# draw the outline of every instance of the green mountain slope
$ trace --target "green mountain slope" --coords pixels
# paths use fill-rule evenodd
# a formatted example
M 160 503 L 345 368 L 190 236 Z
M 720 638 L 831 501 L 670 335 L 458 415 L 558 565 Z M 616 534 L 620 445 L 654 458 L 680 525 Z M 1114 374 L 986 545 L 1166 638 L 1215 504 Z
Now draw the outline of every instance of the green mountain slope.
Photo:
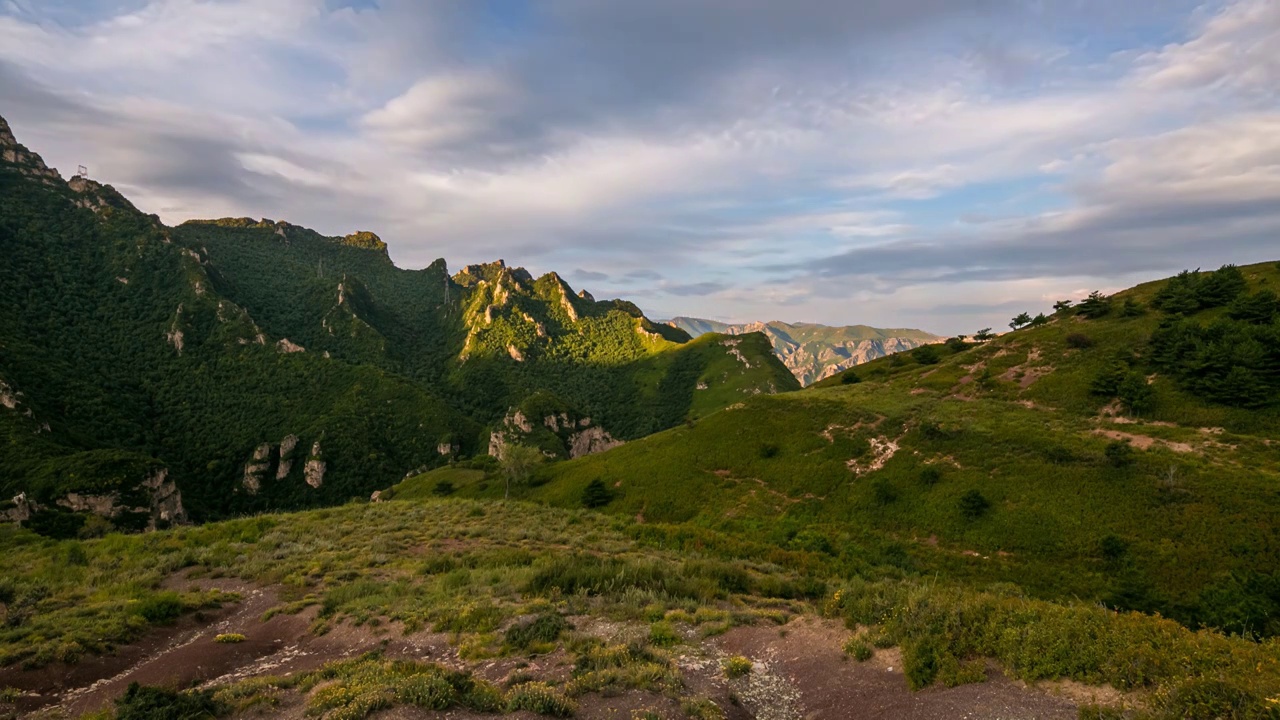
M 450 278 L 442 261 L 418 272 L 396 269 L 372 232 L 332 238 L 284 223 L 231 220 L 167 227 L 136 209 L 111 187 L 78 177 L 65 182 L 15 139 L 0 120 L 0 384 L 0 497 L 23 496 L 0 507 L 0 516 L 55 534 L 75 534 L 93 514 L 107 516 L 115 527 L 136 528 L 266 509 L 331 504 L 366 495 L 411 471 L 444 463 L 450 454 L 486 451 L 492 425 L 534 392 L 552 392 L 602 433 L 630 440 L 717 409 L 750 393 L 797 387 L 760 340 L 689 343 L 685 335 L 650 324 L 632 304 L 573 295 L 554 275 L 535 280 L 519 269 L 483 265 Z
M 810 323 L 758 322 L 742 324 L 729 324 L 697 318 L 675 317 L 666 324 L 696 336 L 708 333 L 731 334 L 762 333 L 770 339 L 775 353 L 803 385 L 810 385 L 855 365 L 926 344 L 941 342 L 944 338 L 919 330 L 898 328 L 882 329 L 863 325 L 847 326 L 829 326 Z
M 1266 264 L 1150 284 L 1055 314 L 1048 321 L 976 346 L 953 343 L 928 347 L 867 363 L 800 393 L 751 399 L 690 426 L 676 428 L 596 456 L 549 467 L 530 496 L 567 507 L 580 503 L 587 485 L 597 479 L 611 492 L 607 510 L 653 522 L 684 522 L 825 551 L 844 562 L 885 557 L 907 568 L 987 581 L 1011 581 L 1045 597 L 1087 597 L 1238 631 L 1280 634 L 1280 549 L 1274 530 L 1280 526 L 1280 340 L 1272 288 L 1280 286 L 1280 269 Z M 1231 291 L 1202 303 L 1174 305 L 1180 283 L 1193 283 L 1211 297 L 1219 284 L 1237 276 Z

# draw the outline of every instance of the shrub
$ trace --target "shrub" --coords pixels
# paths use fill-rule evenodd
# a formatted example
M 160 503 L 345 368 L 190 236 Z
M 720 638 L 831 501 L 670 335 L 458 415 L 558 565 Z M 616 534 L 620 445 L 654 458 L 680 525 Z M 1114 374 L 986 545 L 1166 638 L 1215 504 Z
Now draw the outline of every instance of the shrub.
M 695 698 L 682 701 L 681 710 L 692 720 L 724 720 L 725 715 L 722 709 L 713 701 L 707 698 Z
M 750 673 L 753 668 L 753 664 L 751 660 L 743 656 L 732 656 L 722 661 L 722 668 L 726 677 L 730 679 L 740 678 Z
M 555 717 L 570 717 L 577 711 L 577 703 L 558 690 L 545 682 L 529 682 L 517 686 L 508 691 L 506 712 L 514 712 L 523 710 Z
M 545 613 L 533 619 L 518 623 L 507 629 L 504 633 L 504 643 L 512 649 L 521 650 L 526 650 L 536 644 L 542 644 L 553 643 L 558 640 L 564 631 L 571 629 L 571 625 L 558 613 Z
M 964 493 L 959 500 L 959 506 L 962 516 L 969 520 L 975 520 L 983 516 L 987 512 L 990 507 L 990 503 L 977 489 L 971 489 Z
M 1122 539 L 1114 535 L 1105 535 L 1099 542 L 1099 552 L 1103 559 L 1110 563 L 1114 563 L 1121 559 L 1128 551 L 1128 543 Z
M 1224 681 L 1213 679 L 1200 679 L 1185 682 L 1174 691 L 1165 703 L 1176 714 L 1171 716 L 1190 718 L 1208 718 L 1241 719 L 1274 717 L 1266 707 L 1267 701 L 1255 695 Z
M 138 685 L 135 681 L 129 685 L 124 695 L 115 702 L 115 720 L 203 720 L 224 714 L 229 709 L 215 701 L 210 691 L 179 692 L 171 689 Z
M 448 480 L 439 480 L 432 488 L 431 493 L 437 496 L 442 497 L 451 495 L 455 493 L 456 489 L 453 483 Z
M 180 597 L 176 592 L 161 592 L 149 596 L 140 600 L 131 608 L 134 613 L 153 623 L 163 623 L 176 619 L 185 609 Z
M 914 360 L 921 365 L 934 365 L 939 363 L 941 359 L 941 355 L 936 345 L 929 344 L 917 348 L 911 353 Z
M 1123 304 L 1119 313 L 1120 317 L 1125 318 L 1129 318 L 1138 317 L 1144 315 L 1146 311 L 1142 304 L 1131 298 L 1127 298 Z
M 855 373 L 851 371 L 847 371 L 841 375 L 841 384 L 856 384 L 861 382 L 861 378 Z
M 773 443 L 764 443 L 760 445 L 759 452 L 759 456 L 763 459 L 770 459 L 776 457 L 779 452 L 779 447 Z
M 1077 314 L 1087 319 L 1095 319 L 1103 317 L 1109 313 L 1111 309 L 1111 300 L 1099 291 L 1094 291 L 1077 306 Z
M 1117 441 L 1109 442 L 1104 451 L 1107 461 L 1111 466 L 1119 468 L 1128 467 L 1134 463 L 1134 451 L 1131 445 L 1126 441 Z
M 649 640 L 652 645 L 659 647 L 669 647 L 680 643 L 680 637 L 672 625 L 665 621 L 660 621 L 652 624 L 650 628 Z
M 613 495 L 601 479 L 598 478 L 591 481 L 584 489 L 582 497 L 582 502 L 583 506 L 589 509 L 599 508 L 609 504 L 613 500 Z
M 922 485 L 929 486 L 935 485 L 941 480 L 942 476 L 941 470 L 933 466 L 927 466 L 920 471 L 919 480 Z
M 873 655 L 873 650 L 870 644 L 863 639 L 855 636 L 849 639 L 843 646 L 843 651 L 845 655 L 853 658 L 859 662 L 864 662 L 870 659 Z
M 222 633 L 224 634 L 219 634 L 214 638 L 214 642 L 222 644 L 235 644 L 244 642 L 247 639 L 245 635 L 238 633 Z
M 903 658 L 903 670 L 908 682 L 909 687 L 913 690 L 919 690 L 932 684 L 937 677 L 939 670 L 939 662 L 938 651 L 931 638 L 923 638 L 904 647 Z
M 872 484 L 872 492 L 875 502 L 880 505 L 887 505 L 896 501 L 898 497 L 897 491 L 887 479 L 881 478 L 877 478 Z
M 1065 341 L 1068 347 L 1076 349 L 1087 349 L 1095 346 L 1095 341 L 1088 335 L 1081 333 L 1072 333 L 1066 336 Z

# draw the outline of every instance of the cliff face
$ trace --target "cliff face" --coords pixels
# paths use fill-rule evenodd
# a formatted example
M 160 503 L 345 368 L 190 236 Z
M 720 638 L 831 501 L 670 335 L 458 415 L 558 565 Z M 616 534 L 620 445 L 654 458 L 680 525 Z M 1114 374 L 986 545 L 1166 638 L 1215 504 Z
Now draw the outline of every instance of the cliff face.
M 805 323 L 761 322 L 730 324 L 696 318 L 676 317 L 667 324 L 696 336 L 708 333 L 736 335 L 759 331 L 768 337 L 776 354 L 801 384 L 806 386 L 836 374 L 850 367 L 891 354 L 910 350 L 925 344 L 942 342 L 944 338 L 916 329 L 883 329 L 866 326 L 829 326 Z

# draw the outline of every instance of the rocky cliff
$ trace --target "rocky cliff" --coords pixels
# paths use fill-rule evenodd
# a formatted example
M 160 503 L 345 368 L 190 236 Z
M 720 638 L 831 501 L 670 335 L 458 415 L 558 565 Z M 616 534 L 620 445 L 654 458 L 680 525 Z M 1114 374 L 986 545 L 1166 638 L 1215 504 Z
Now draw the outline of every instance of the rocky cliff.
M 695 336 L 711 333 L 735 335 L 756 332 L 763 333 L 769 338 L 775 353 L 802 384 L 807 386 L 854 366 L 887 355 L 913 349 L 925 344 L 942 342 L 944 338 L 916 329 L 883 329 L 860 325 L 852 326 L 832 326 L 804 323 L 791 324 L 778 321 L 731 324 L 697 318 L 677 317 L 666 323 Z

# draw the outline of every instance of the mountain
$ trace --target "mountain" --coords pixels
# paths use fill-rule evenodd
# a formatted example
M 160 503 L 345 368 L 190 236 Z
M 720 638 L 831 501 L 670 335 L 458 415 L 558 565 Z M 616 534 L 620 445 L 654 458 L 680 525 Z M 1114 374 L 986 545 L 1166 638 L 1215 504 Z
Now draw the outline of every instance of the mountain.
M 367 231 L 332 237 L 285 222 L 237 218 L 189 222 L 173 229 L 139 210 L 112 187 L 79 176 L 66 181 L 17 140 L 0 119 L 0 397 L 0 492 L 15 499 L 0 506 L 0 515 L 56 535 L 102 531 L 100 520 L 125 530 L 273 509 L 333 504 L 360 497 L 407 474 L 487 450 L 511 413 L 531 402 L 573 414 L 575 427 L 541 440 L 546 452 L 565 457 L 633 439 L 709 413 L 750 395 L 798 388 L 761 336 L 691 338 L 677 330 L 652 323 L 631 303 L 576 293 L 554 273 L 538 278 L 498 261 L 449 274 L 442 259 L 419 271 L 395 268 L 381 239 Z
M 667 322 L 669 326 L 680 329 L 695 337 L 708 333 L 734 335 L 762 332 L 770 341 L 776 354 L 803 385 L 807 386 L 854 366 L 891 354 L 913 349 L 925 344 L 942 342 L 944 338 L 923 331 L 911 329 L 879 329 L 863 325 L 847 326 L 831 326 L 807 323 L 786 323 L 778 321 L 731 324 L 691 317 L 676 317 Z
M 882 358 L 845 371 L 798 393 L 752 398 L 737 406 L 604 453 L 548 467 L 528 497 L 564 507 L 580 504 L 587 485 L 598 480 L 611 490 L 605 510 L 651 523 L 692 525 L 796 548 L 820 549 L 842 567 L 883 560 L 914 572 L 964 578 L 980 583 L 1008 582 L 1045 599 L 1079 598 L 1171 616 L 1193 627 L 1203 625 L 1271 636 L 1280 635 L 1280 549 L 1273 532 L 1280 523 L 1280 467 L 1275 460 L 1280 425 L 1280 266 L 1268 263 L 1180 276 L 1089 301 L 982 344 L 948 342 Z M 462 494 L 485 497 L 475 484 L 458 484 Z

